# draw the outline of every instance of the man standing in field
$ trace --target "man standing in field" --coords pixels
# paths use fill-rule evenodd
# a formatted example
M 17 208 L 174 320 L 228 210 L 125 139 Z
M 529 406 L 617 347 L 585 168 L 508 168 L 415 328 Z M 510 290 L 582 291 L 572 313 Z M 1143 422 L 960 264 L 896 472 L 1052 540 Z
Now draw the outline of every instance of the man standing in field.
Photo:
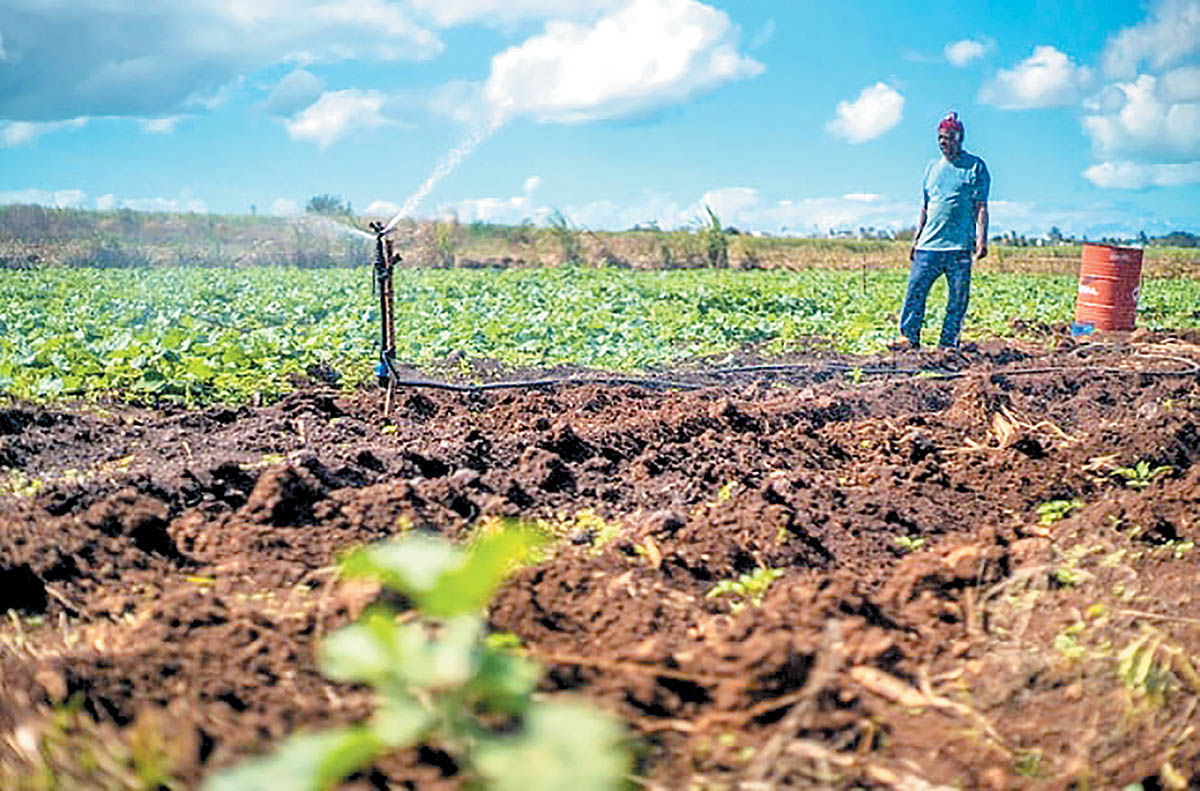
M 901 338 L 892 348 L 919 348 L 927 296 L 934 281 L 943 274 L 947 277 L 948 299 L 939 345 L 945 348 L 957 348 L 962 322 L 968 305 L 972 259 L 986 257 L 988 220 L 987 203 L 990 187 L 990 175 L 982 159 L 963 150 L 964 127 L 954 112 L 950 112 L 937 124 L 938 145 L 943 155 L 927 164 L 924 175 L 922 207 L 910 251 L 911 268 L 900 321 Z

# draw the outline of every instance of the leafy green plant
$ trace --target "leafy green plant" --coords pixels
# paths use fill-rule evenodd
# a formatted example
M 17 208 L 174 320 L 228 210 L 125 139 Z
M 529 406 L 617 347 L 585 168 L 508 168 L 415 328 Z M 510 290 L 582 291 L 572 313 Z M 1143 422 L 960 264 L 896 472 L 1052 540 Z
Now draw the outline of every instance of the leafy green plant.
M 1173 472 L 1174 468 L 1168 465 L 1164 465 L 1152 468 L 1147 460 L 1141 460 L 1131 467 L 1117 467 L 1111 471 L 1111 475 L 1122 479 L 1127 487 L 1131 488 L 1140 489 L 1148 487 L 1156 477 Z
M 370 721 L 318 733 L 293 734 L 272 754 L 215 776 L 205 785 L 205 791 L 323 791 L 392 750 L 432 742 L 453 755 L 465 780 L 476 788 L 509 791 L 537 788 L 566 788 L 598 791 L 619 788 L 629 762 L 621 746 L 622 730 L 614 719 L 577 703 L 533 700 L 532 694 L 541 672 L 536 664 L 509 651 L 510 639 L 489 639 L 480 612 L 513 566 L 541 542 L 540 534 L 520 527 L 485 533 L 468 551 L 419 533 L 355 551 L 342 563 L 345 575 L 373 577 L 410 600 L 421 617 L 401 624 L 394 609 L 381 605 L 368 610 L 359 621 L 328 636 L 319 649 L 323 672 L 336 681 L 369 685 L 375 691 L 376 709 Z
M 723 580 L 714 585 L 706 594 L 706 598 L 731 597 L 731 610 L 736 613 L 748 604 L 756 607 L 761 605 L 763 599 L 774 581 L 784 575 L 784 569 L 764 567 L 743 574 L 736 578 Z
M 896 546 L 904 552 L 913 552 L 923 547 L 927 539 L 924 537 L 915 537 L 904 535 L 906 536 L 894 536 L 893 540 Z
M 1062 629 L 1054 638 L 1052 642 L 1052 647 L 1061 654 L 1069 659 L 1076 660 L 1082 659 L 1086 652 L 1085 648 L 1077 642 L 1077 637 L 1085 630 L 1086 624 L 1082 622 L 1076 622 Z
M 1036 511 L 1038 518 L 1039 524 L 1048 526 L 1061 520 L 1073 511 L 1082 508 L 1084 504 L 1082 500 L 1073 499 L 1071 500 L 1055 500 L 1046 502 L 1037 506 Z
M 1035 778 L 1043 778 L 1051 776 L 1043 765 L 1044 755 L 1042 749 L 1035 748 L 1019 751 L 1013 756 L 1013 772 L 1019 776 Z
M 1139 637 L 1133 640 L 1117 653 L 1117 674 L 1135 703 L 1143 702 L 1156 707 L 1162 705 L 1169 694 L 1182 688 L 1188 688 L 1193 694 L 1200 691 L 1200 674 L 1182 647 L 1168 642 L 1164 634 L 1153 628 L 1147 627 Z
M 22 398 L 107 397 L 148 404 L 168 400 L 192 404 L 268 402 L 291 390 L 310 366 L 329 366 L 340 373 L 339 387 L 353 388 L 371 378 L 378 353 L 378 313 L 362 270 L 283 267 L 209 268 L 182 266 L 138 270 L 85 268 L 0 269 L 0 390 Z M 781 352 L 815 335 L 834 339 L 834 351 L 871 354 L 888 340 L 896 293 L 904 287 L 902 271 L 869 270 L 869 297 L 862 296 L 858 272 L 815 269 L 801 271 L 705 269 L 658 271 L 575 267 L 515 268 L 504 270 L 401 268 L 395 272 L 397 359 L 419 366 L 438 366 L 454 351 L 467 358 L 487 357 L 514 367 L 542 367 L 563 364 L 614 371 L 648 371 L 758 343 L 766 355 Z M 973 308 L 972 325 L 982 334 L 1011 334 L 1010 316 L 1019 314 L 1044 324 L 1069 320 L 1068 309 L 1045 294 L 1059 285 L 1042 277 L 983 273 L 990 299 Z M 1167 326 L 1195 325 L 1192 313 L 1200 299 L 1200 280 L 1181 279 L 1167 284 L 1148 282 L 1143 297 L 1160 301 Z

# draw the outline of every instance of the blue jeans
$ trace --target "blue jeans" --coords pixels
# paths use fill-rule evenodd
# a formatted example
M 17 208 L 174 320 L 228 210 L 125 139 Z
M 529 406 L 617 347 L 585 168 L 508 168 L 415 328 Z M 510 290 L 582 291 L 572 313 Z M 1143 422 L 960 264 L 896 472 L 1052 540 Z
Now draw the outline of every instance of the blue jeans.
M 969 300 L 972 257 L 970 252 L 957 250 L 943 251 L 915 250 L 901 315 L 900 330 L 913 346 L 919 346 L 922 327 L 924 323 L 927 297 L 932 285 L 939 275 L 945 274 L 948 286 L 948 300 L 939 345 L 945 347 L 956 347 Z

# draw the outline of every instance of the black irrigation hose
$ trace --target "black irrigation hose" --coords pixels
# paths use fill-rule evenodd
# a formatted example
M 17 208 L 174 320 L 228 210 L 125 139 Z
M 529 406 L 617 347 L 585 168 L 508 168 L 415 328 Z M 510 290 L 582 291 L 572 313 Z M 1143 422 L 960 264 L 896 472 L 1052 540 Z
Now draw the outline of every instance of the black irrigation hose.
M 534 389 L 558 386 L 598 385 L 615 386 L 636 386 L 651 389 L 669 389 L 692 390 L 701 389 L 712 385 L 647 378 L 588 377 L 562 377 L 533 380 L 522 380 L 463 385 L 432 380 L 411 380 L 399 379 L 393 380 L 396 386 L 420 389 L 434 389 L 465 393 L 509 389 Z
M 510 389 L 535 389 L 562 386 L 598 385 L 613 386 L 632 386 L 665 390 L 696 390 L 714 385 L 652 378 L 608 377 L 558 377 L 544 379 L 507 381 L 479 384 L 455 384 L 443 381 L 392 379 L 396 387 L 434 389 L 465 393 Z M 931 369 L 884 367 L 863 367 L 840 363 L 819 364 L 792 364 L 769 364 L 737 367 L 693 372 L 695 376 L 717 376 L 744 373 L 779 371 L 813 371 L 817 373 L 837 372 L 848 373 L 857 370 L 863 375 L 894 375 L 943 381 L 948 381 L 979 375 L 974 372 Z M 1181 377 L 1200 376 L 1200 364 L 1187 359 L 1190 367 L 1184 370 L 1141 370 L 1113 367 L 1097 367 L 1085 369 L 1091 372 L 1106 374 L 1134 374 L 1144 376 Z M 1066 372 L 1072 368 L 1057 366 L 994 371 L 987 374 L 988 378 L 1025 376 Z

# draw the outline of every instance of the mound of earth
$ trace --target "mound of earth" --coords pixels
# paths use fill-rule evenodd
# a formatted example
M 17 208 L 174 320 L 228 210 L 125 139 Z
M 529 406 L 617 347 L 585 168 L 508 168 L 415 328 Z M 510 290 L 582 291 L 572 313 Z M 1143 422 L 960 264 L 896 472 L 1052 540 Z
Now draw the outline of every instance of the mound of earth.
M 300 729 L 361 719 L 371 708 L 366 691 L 329 682 L 317 670 L 313 651 L 323 635 L 360 614 L 373 594 L 337 581 L 336 558 L 348 548 L 420 528 L 457 538 L 494 515 L 541 520 L 564 536 L 551 559 L 515 573 L 490 606 L 491 626 L 515 634 L 546 668 L 545 693 L 582 696 L 622 717 L 642 746 L 637 779 L 650 788 L 844 787 L 848 788 L 1195 787 L 1200 780 L 1200 602 L 1195 581 L 1200 569 L 1200 349 L 1187 336 L 1149 335 L 1135 343 L 1034 348 L 996 342 L 956 353 L 857 360 L 797 354 L 775 369 L 758 360 L 718 375 L 695 368 L 663 375 L 704 386 L 688 391 L 594 384 L 464 393 L 400 387 L 388 415 L 380 391 L 299 390 L 270 408 L 147 409 L 115 405 L 0 405 L 0 611 L 0 787 L 48 763 L 78 773 L 87 749 L 125 755 L 156 733 L 163 763 L 184 788 Z M 435 744 L 389 757 L 346 788 L 459 788 L 463 780 Z M 718 582 L 768 568 L 782 571 L 759 604 L 707 595 Z

